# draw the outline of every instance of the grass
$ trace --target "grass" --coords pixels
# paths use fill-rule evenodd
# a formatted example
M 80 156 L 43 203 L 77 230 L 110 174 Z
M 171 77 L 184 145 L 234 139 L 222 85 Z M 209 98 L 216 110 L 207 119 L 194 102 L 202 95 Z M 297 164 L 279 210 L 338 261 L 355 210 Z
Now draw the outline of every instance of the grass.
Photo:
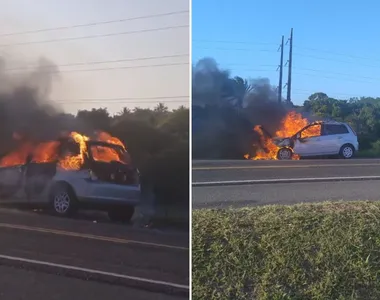
M 357 158 L 379 158 L 380 156 L 380 155 L 379 151 L 374 150 L 370 149 L 371 150 L 360 150 L 356 155 Z
M 327 202 L 323 203 L 288 206 L 276 205 L 232 210 L 193 210 L 192 225 L 192 277 L 193 299 L 269 299 L 273 300 L 286 299 L 298 300 L 311 299 L 380 299 L 380 202 Z

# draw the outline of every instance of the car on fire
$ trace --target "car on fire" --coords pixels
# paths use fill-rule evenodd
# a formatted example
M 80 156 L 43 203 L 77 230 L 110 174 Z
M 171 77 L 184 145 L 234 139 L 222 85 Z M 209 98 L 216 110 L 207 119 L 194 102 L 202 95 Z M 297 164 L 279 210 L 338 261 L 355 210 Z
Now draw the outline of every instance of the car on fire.
M 359 144 L 356 132 L 346 123 L 331 121 L 317 121 L 309 124 L 290 137 L 282 138 L 272 138 L 273 142 L 278 148 L 277 155 L 277 159 L 282 160 L 291 159 L 296 155 L 300 157 L 309 157 L 337 155 L 345 159 L 351 159 L 359 149 Z
M 114 143 L 87 139 L 74 139 L 70 137 L 53 142 L 56 147 L 56 156 L 52 159 L 43 161 L 33 153 L 29 153 L 26 159 L 22 164 L 0 167 L 0 199 L 24 200 L 31 204 L 48 204 L 56 214 L 64 216 L 69 215 L 82 208 L 99 209 L 107 211 L 110 219 L 117 221 L 130 221 L 134 213 L 135 207 L 139 202 L 141 193 L 139 172 L 132 164 L 131 159 L 125 147 Z M 46 146 L 45 155 L 48 148 Z

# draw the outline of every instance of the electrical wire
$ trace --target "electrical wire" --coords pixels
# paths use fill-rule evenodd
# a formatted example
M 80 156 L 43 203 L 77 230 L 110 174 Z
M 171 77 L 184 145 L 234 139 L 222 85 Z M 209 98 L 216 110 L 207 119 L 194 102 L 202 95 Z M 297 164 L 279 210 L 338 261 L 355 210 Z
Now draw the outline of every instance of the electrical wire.
M 45 32 L 59 30 L 70 29 L 84 27 L 88 27 L 98 25 L 102 25 L 115 23 L 119 23 L 129 21 L 159 17 L 174 15 L 186 13 L 189 13 L 189 10 L 183 10 L 181 11 L 169 12 L 165 13 L 149 15 L 120 19 L 105 21 L 96 22 L 80 24 L 65 26 L 46 28 L 34 30 L 24 31 L 21 32 L 7 33 L 0 34 L 0 37 L 12 36 L 28 34 Z

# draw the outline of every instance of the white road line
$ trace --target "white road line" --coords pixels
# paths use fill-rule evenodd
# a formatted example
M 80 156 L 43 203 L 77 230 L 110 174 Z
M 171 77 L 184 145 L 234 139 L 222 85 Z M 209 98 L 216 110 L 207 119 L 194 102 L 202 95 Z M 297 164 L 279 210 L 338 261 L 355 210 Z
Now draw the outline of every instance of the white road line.
M 224 181 L 200 182 L 193 182 L 192 185 L 193 187 L 210 186 L 237 185 L 254 184 L 258 184 L 291 183 L 314 182 L 344 181 L 348 181 L 369 180 L 380 180 L 380 176 L 354 176 L 350 177 L 326 177 L 304 178 L 288 178 L 268 179 L 246 180 Z
M 147 246 L 158 247 L 163 248 L 183 250 L 188 251 L 189 249 L 185 247 L 175 246 L 164 244 L 145 242 L 133 240 L 129 240 L 104 236 L 100 236 L 73 232 L 58 230 L 45 228 L 28 226 L 4 223 L 0 223 L 0 228 L 6 228 L 38 232 L 67 236 L 74 237 L 89 239 L 97 240 L 116 243 L 123 244 L 137 244 Z
M 102 271 L 79 267 L 61 264 L 58 264 L 49 262 L 30 259 L 24 258 L 5 255 L 0 255 L 1 260 L 2 259 L 27 263 L 46 266 L 61 268 L 68 270 L 79 271 L 99 275 L 103 275 L 120 279 L 124 279 L 137 281 L 147 283 L 170 287 L 189 290 L 189 286 L 169 282 L 161 281 L 138 277 L 125 275 L 121 274 Z
M 275 165 L 277 164 L 271 165 L 265 165 L 263 166 L 257 165 L 251 166 L 253 165 L 243 166 L 221 166 L 211 167 L 213 166 L 207 167 L 193 167 L 192 170 L 195 171 L 201 171 L 222 170 L 226 170 L 253 169 L 275 169 L 308 168 L 313 168 L 336 167 L 356 167 L 371 166 L 375 167 L 376 166 L 380 166 L 380 164 L 378 163 L 370 163 L 354 164 L 350 163 L 352 164 L 323 164 L 293 165 Z

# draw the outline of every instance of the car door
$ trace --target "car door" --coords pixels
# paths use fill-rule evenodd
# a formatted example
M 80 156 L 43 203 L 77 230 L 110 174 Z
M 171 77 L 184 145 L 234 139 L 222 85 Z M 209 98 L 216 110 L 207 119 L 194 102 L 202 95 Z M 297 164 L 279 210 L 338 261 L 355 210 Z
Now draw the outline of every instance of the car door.
M 9 199 L 9 198 L 16 199 L 20 198 L 23 186 L 24 168 L 26 167 L 23 165 L 15 165 L 17 166 L 4 167 L 0 168 L 0 200 Z
M 297 135 L 294 146 L 294 152 L 301 156 L 309 156 L 320 155 L 324 154 L 324 150 L 321 144 L 321 134 L 322 128 L 321 124 L 313 124 L 306 127 L 300 131 Z
M 328 154 L 338 154 L 342 145 L 343 145 L 345 138 L 349 132 L 347 128 L 344 124 L 324 124 L 323 131 L 323 137 L 322 135 L 323 144 Z

